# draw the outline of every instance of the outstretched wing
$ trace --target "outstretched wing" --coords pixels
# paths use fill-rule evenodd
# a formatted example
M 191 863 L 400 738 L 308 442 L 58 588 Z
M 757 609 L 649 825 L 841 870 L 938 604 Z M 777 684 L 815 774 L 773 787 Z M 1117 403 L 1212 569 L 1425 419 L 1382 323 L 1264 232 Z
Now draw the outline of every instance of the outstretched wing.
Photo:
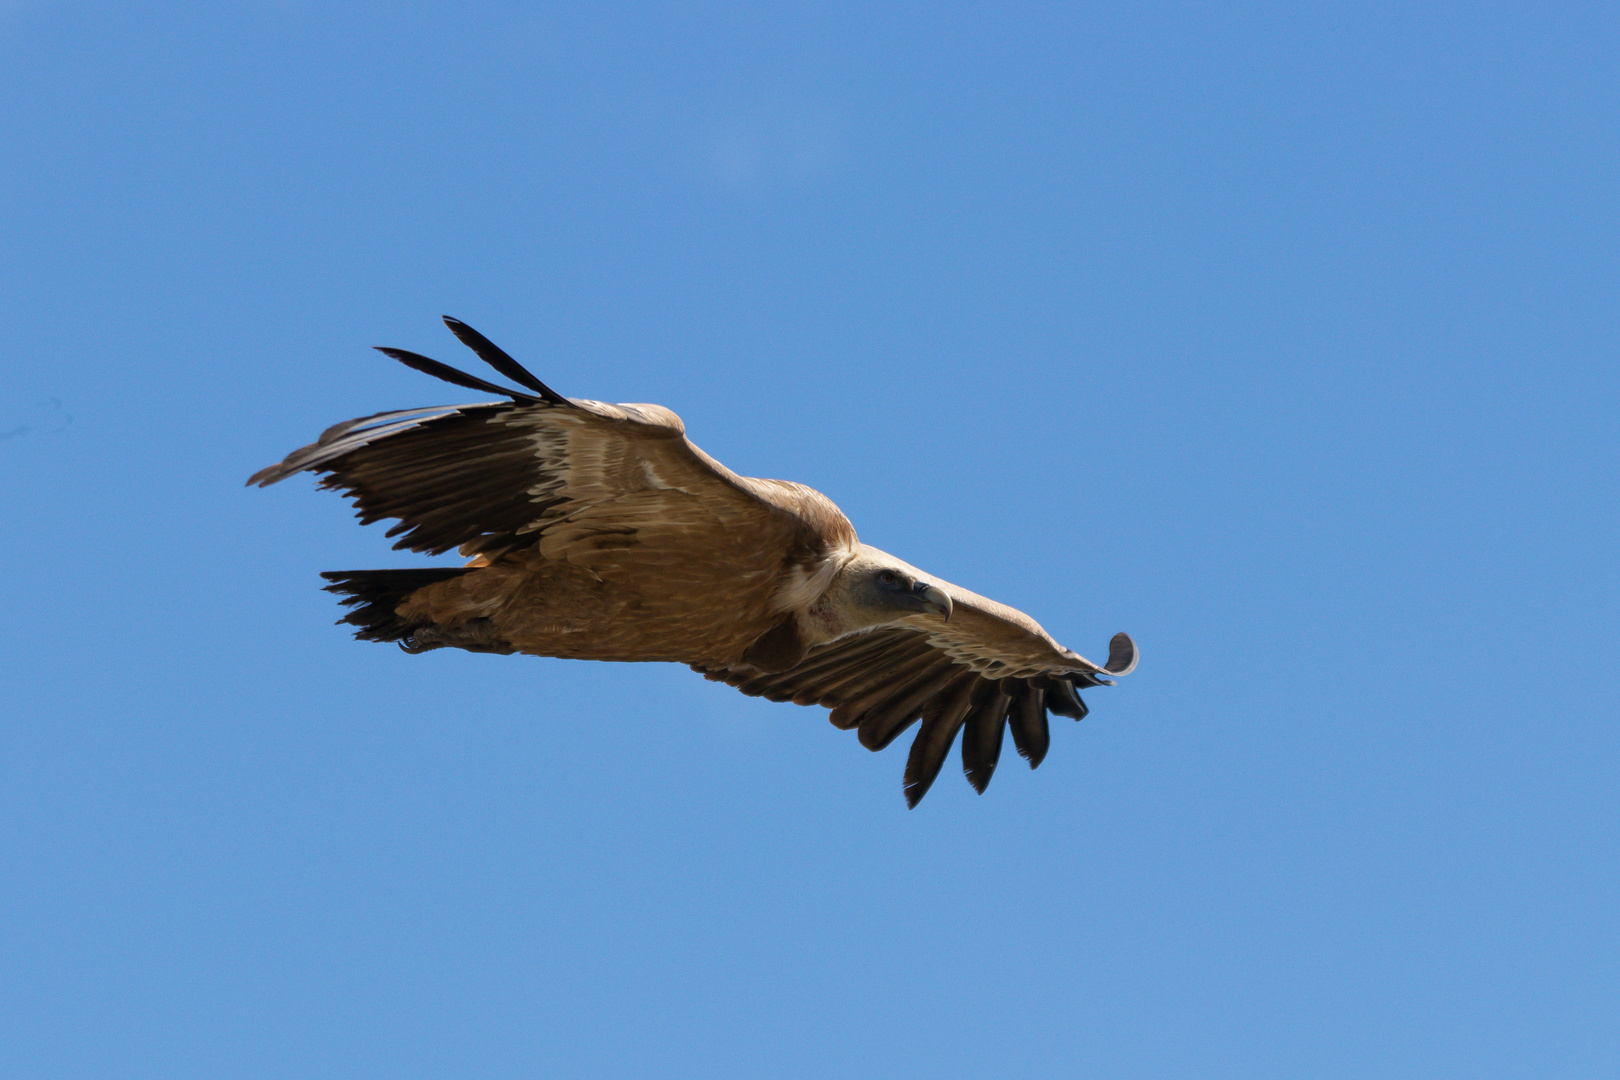
M 395 547 L 435 554 L 459 547 L 463 554 L 489 556 L 537 545 L 546 556 L 596 566 L 633 546 L 645 549 L 660 532 L 746 534 L 759 553 L 761 572 L 778 570 L 784 554 L 812 557 L 832 542 L 853 542 L 853 530 L 829 500 L 798 485 L 740 477 L 687 441 L 680 418 L 657 405 L 614 405 L 560 396 L 469 326 L 446 317 L 450 329 L 499 373 L 527 388 L 523 392 L 493 384 L 418 354 L 392 349 L 379 350 L 418 370 L 462 386 L 504 395 L 508 401 L 385 412 L 338 424 L 278 464 L 257 472 L 247 483 L 265 486 L 304 470 L 325 474 L 322 485 L 350 495 L 363 524 L 394 517 Z
M 904 624 L 844 638 L 813 648 L 800 664 L 785 672 L 765 674 L 744 666 L 699 672 L 756 697 L 831 708 L 830 722 L 843 730 L 856 729 L 861 744 L 874 751 L 883 749 L 914 723 L 922 721 L 908 757 L 903 783 L 908 805 L 915 806 L 934 782 L 959 731 L 962 735 L 962 765 L 968 781 L 982 794 L 997 765 L 1006 730 L 1010 727 L 1016 748 L 1032 769 L 1042 763 L 1049 746 L 1048 711 L 1081 720 L 1088 711 L 1077 690 L 1112 683 L 1106 676 L 1128 674 L 1137 662 L 1137 647 L 1126 633 L 1113 636 L 1107 663 L 1099 666 L 1060 646 L 1025 614 L 947 583 L 935 582 L 951 595 L 955 610 L 949 622 L 935 615 L 913 615 Z

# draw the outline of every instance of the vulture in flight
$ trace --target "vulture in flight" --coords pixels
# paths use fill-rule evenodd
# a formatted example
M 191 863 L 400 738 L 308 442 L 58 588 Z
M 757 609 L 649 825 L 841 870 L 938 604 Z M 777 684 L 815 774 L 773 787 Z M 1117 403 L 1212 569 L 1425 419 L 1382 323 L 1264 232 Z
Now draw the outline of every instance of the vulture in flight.
M 912 807 L 927 793 L 959 732 L 965 778 L 982 794 L 997 765 L 1006 729 L 1032 769 L 1041 763 L 1049 746 L 1048 712 L 1080 720 L 1088 711 L 1077 692 L 1133 670 L 1138 651 L 1128 634 L 1115 634 L 1102 666 L 1062 647 L 1024 613 L 945 582 L 858 540 L 853 526 L 829 498 L 799 483 L 739 476 L 687 440 L 682 421 L 666 407 L 565 398 L 476 331 L 447 316 L 448 328 L 483 361 L 522 390 L 503 387 L 404 349 L 379 350 L 418 371 L 504 399 L 493 402 L 384 412 L 341 423 L 247 481 L 262 487 L 307 470 L 352 499 L 363 524 L 392 517 L 396 548 L 437 555 L 455 547 L 470 560 L 460 567 L 325 572 L 362 640 L 397 643 L 411 654 L 441 648 L 596 660 L 677 662 L 753 696 L 831 708 L 830 721 L 875 752 L 921 721 L 904 771 L 904 795 Z

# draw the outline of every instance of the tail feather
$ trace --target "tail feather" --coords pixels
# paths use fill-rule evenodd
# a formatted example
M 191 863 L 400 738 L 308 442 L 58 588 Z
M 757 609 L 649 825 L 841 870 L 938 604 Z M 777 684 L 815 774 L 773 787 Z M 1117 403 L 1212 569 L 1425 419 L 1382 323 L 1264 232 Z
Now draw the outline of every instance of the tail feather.
M 420 568 L 323 572 L 321 576 L 331 582 L 325 589 L 344 598 L 341 603 L 354 609 L 339 621 L 359 627 L 354 636 L 360 640 L 383 642 L 406 642 L 415 631 L 428 623 L 407 621 L 396 613 L 396 608 L 412 594 L 425 586 L 456 577 L 467 572 L 469 568 Z

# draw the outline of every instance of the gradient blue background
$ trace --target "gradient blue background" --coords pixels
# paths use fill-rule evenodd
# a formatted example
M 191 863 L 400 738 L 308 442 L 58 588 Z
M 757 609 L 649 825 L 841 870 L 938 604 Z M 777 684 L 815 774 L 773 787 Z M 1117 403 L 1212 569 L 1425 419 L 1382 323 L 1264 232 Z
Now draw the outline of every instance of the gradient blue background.
M 8 1077 L 1590 1077 L 1620 1073 L 1617 545 L 1620 19 L 1613 4 L 1314 5 L 332 5 L 0 4 L 0 534 L 9 567 L 0 618 L 0 1073 Z M 436 317 L 468 319 L 566 394 L 673 407 L 698 443 L 739 472 L 807 481 L 839 502 L 869 543 L 1033 614 L 1061 641 L 1098 659 L 1114 630 L 1133 632 L 1145 659 L 1080 725 L 1056 719 L 1050 759 L 1033 775 L 1010 757 L 983 798 L 959 779 L 955 755 L 918 811 L 900 798 L 905 745 L 871 756 L 814 710 L 750 700 L 681 669 L 400 651 L 350 641 L 318 570 L 416 564 L 304 477 L 263 492 L 242 481 L 335 421 L 381 409 L 477 399 L 370 353 L 380 343 L 468 363 Z

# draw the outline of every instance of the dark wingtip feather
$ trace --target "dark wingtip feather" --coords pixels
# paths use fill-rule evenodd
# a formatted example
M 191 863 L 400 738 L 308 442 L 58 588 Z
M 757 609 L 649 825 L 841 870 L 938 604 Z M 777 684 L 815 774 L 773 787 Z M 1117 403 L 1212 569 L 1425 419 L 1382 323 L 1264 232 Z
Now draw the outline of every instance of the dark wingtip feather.
M 1074 685 L 1067 677 L 1055 676 L 1048 680 L 1046 687 L 1047 692 L 1046 701 L 1047 708 L 1052 712 L 1078 721 L 1084 719 L 1089 709 L 1075 691 Z
M 1001 690 L 997 682 L 982 680 L 975 696 L 975 704 L 964 723 L 962 735 L 962 764 L 965 777 L 973 788 L 982 795 L 993 777 L 999 758 L 1006 726 L 1006 716 L 1010 700 Z
M 923 707 L 919 705 L 907 709 L 874 708 L 865 715 L 857 726 L 857 737 L 863 747 L 874 752 L 885 749 L 923 716 Z
M 441 317 L 445 324 L 458 339 L 500 374 L 532 390 L 548 403 L 556 405 L 569 405 L 570 401 L 546 385 L 508 354 L 475 329 L 458 319 L 446 315 Z
M 959 677 L 930 701 L 926 708 L 921 727 L 912 745 L 903 777 L 903 790 L 909 808 L 914 808 L 932 786 L 972 706 L 974 692 L 980 681 L 976 676 L 970 674 Z
M 1021 683 L 1022 689 L 1017 691 L 1009 711 L 1009 724 L 1017 751 L 1028 763 L 1032 771 L 1042 763 L 1050 747 L 1050 734 L 1046 716 L 1045 691 L 1022 680 L 1003 680 L 1003 687 L 1008 682 Z
M 469 388 L 497 394 L 521 401 L 532 402 L 539 400 L 531 395 L 500 386 L 468 374 L 443 363 L 410 351 L 388 347 L 376 346 L 376 350 L 414 369 L 447 382 Z
M 1111 674 L 1123 676 L 1133 671 L 1139 660 L 1139 651 L 1133 639 L 1127 633 L 1121 632 L 1113 636 L 1110 642 L 1109 657 L 1103 668 Z

